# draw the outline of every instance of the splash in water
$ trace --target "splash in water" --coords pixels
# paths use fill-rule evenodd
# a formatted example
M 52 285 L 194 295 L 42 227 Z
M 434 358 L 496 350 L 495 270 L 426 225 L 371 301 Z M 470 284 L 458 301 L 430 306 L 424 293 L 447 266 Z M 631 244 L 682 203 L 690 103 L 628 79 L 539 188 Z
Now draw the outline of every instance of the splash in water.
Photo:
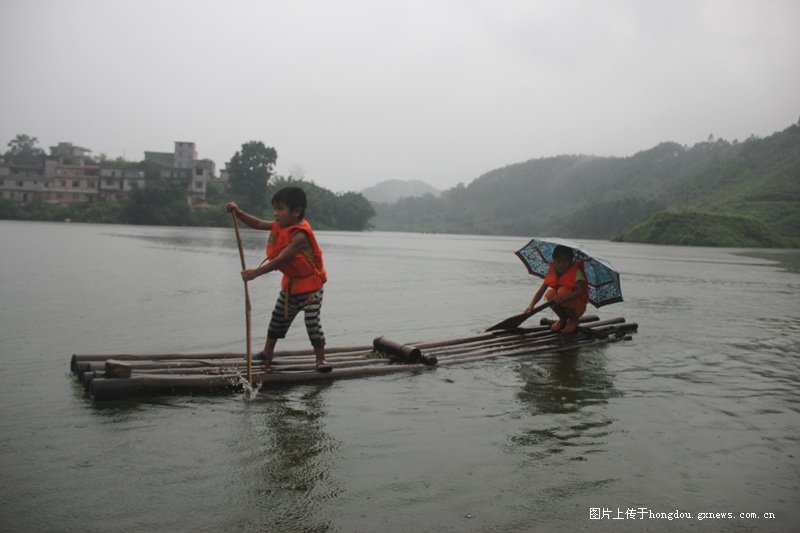
M 242 389 L 244 393 L 244 398 L 249 401 L 255 399 L 263 383 L 259 382 L 252 386 L 244 376 L 240 375 L 238 377 L 238 384 L 241 385 Z

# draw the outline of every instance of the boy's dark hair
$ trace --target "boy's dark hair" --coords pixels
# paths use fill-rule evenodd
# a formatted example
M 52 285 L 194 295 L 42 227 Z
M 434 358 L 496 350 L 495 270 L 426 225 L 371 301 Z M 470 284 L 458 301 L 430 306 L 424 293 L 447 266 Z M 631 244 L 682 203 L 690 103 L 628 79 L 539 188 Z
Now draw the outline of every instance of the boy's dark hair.
M 552 252 L 552 256 L 553 260 L 559 259 L 563 259 L 567 260 L 571 263 L 574 258 L 574 253 L 573 249 L 567 246 L 561 245 L 557 245 Z
M 273 196 L 271 200 L 272 205 L 276 206 L 279 204 L 283 204 L 291 211 L 297 208 L 300 208 L 300 221 L 304 218 L 307 201 L 305 192 L 300 187 L 286 187 L 277 191 Z

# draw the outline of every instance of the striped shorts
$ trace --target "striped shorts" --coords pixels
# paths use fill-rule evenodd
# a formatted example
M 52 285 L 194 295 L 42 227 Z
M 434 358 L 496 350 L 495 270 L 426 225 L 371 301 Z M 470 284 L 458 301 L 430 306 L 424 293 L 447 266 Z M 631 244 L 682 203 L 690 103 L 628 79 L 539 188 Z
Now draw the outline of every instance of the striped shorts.
M 285 338 L 289 328 L 296 315 L 302 310 L 305 315 L 305 324 L 309 339 L 313 347 L 318 348 L 325 346 L 325 338 L 320 321 L 320 313 L 323 295 L 323 289 L 316 292 L 290 295 L 287 303 L 287 294 L 281 290 L 272 314 L 268 329 L 268 337 L 275 339 Z

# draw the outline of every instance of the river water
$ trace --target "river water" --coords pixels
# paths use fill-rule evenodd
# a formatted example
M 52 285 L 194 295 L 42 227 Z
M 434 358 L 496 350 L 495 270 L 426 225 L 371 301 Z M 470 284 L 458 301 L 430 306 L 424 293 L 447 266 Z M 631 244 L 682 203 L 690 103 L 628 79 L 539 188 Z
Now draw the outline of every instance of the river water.
M 244 303 L 235 239 L 232 230 L 0 222 L 0 530 L 85 532 L 238 531 L 798 531 L 800 499 L 800 277 L 769 260 L 741 256 L 728 249 L 690 248 L 584 241 L 584 246 L 610 260 L 621 272 L 625 302 L 589 312 L 604 318 L 621 316 L 640 325 L 634 340 L 562 354 L 497 359 L 421 372 L 262 390 L 251 400 L 242 395 L 160 397 L 95 405 L 68 373 L 72 353 L 244 351 Z M 319 232 L 329 274 L 322 315 L 329 346 L 368 344 L 379 334 L 407 342 L 468 336 L 524 308 L 537 285 L 512 252 L 526 243 L 521 238 L 383 233 Z M 256 347 L 260 345 L 280 280 L 269 275 L 251 283 Z M 244 231 L 249 265 L 263 257 L 264 233 Z M 279 348 L 306 348 L 305 330 L 299 322 Z M 732 513 L 732 517 L 699 519 L 701 513 Z

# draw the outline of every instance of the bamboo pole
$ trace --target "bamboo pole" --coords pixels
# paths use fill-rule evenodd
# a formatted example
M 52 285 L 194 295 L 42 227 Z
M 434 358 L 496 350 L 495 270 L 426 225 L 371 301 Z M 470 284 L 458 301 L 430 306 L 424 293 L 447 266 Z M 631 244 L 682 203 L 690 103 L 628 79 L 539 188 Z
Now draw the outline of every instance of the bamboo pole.
M 252 311 L 247 280 L 244 280 L 245 305 L 246 323 L 246 346 L 247 368 L 247 380 L 251 388 L 253 384 L 252 373 L 252 346 L 251 342 L 252 330 Z M 231 215 L 236 236 L 241 263 L 242 271 L 246 270 L 246 265 L 244 252 L 238 225 L 237 217 L 235 211 L 231 211 Z

